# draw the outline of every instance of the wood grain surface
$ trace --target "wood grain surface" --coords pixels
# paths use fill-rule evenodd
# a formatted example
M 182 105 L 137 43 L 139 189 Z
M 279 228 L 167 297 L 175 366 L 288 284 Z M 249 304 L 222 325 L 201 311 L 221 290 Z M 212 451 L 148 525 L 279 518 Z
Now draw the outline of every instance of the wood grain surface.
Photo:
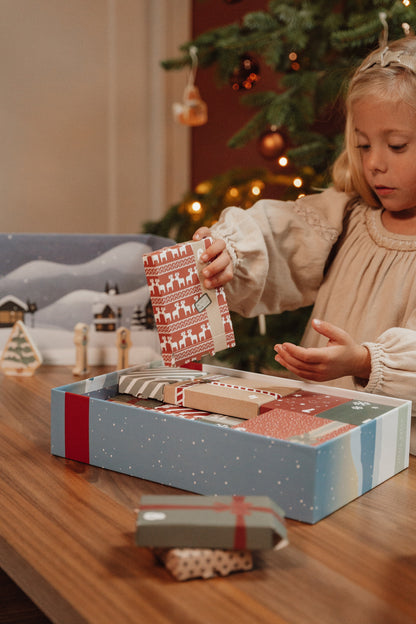
M 215 622 L 249 624 L 408 624 L 416 622 L 416 458 L 411 457 L 411 467 L 313 526 L 287 520 L 290 545 L 281 551 L 268 551 L 256 555 L 256 566 L 253 571 L 234 574 L 224 578 L 178 582 L 154 559 L 151 551 L 134 547 L 135 511 L 141 494 L 178 493 L 173 488 L 52 456 L 50 452 L 50 389 L 73 381 L 70 367 L 44 367 L 31 378 L 0 376 L 0 566 L 51 621 L 61 624 L 167 623 L 200 624 Z M 94 369 L 94 375 L 106 369 Z

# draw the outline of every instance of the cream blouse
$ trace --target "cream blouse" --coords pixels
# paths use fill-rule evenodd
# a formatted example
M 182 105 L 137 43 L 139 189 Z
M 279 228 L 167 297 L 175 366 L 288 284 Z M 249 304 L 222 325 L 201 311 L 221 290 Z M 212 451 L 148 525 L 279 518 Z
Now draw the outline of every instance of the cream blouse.
M 234 278 L 225 288 L 230 308 L 244 316 L 253 316 L 261 313 L 272 314 L 314 304 L 312 317 L 328 321 L 344 329 L 358 342 L 367 346 L 370 351 L 372 368 L 368 384 L 363 388 L 356 379 L 346 378 L 335 380 L 333 385 L 414 400 L 416 416 L 416 236 L 402 236 L 386 231 L 381 220 L 381 210 L 359 203 L 349 207 L 349 196 L 331 188 L 321 193 L 304 197 L 294 202 L 261 200 L 248 210 L 232 207 L 224 210 L 219 220 L 211 229 L 213 237 L 224 239 L 233 262 Z M 313 330 L 309 322 L 302 340 L 304 346 L 325 346 L 326 339 Z M 270 336 L 273 343 L 285 341 L 285 336 Z

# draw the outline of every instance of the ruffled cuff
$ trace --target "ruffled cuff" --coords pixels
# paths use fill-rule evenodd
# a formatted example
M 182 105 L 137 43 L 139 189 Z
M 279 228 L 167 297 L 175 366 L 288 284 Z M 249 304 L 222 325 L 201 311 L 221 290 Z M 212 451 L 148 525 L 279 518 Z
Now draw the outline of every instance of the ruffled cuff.
M 235 243 L 233 239 L 233 233 L 235 237 L 235 233 L 231 231 L 227 233 L 227 228 L 222 228 L 220 232 L 216 233 L 216 227 L 214 223 L 210 230 L 211 234 L 214 239 L 219 238 L 225 241 L 226 249 L 231 259 L 234 272 L 238 266 L 239 262 L 238 256 L 236 251 L 236 247 Z
M 371 359 L 371 369 L 370 376 L 366 384 L 363 383 L 364 380 L 354 377 L 354 383 L 357 389 L 357 390 L 364 391 L 368 393 L 375 394 L 380 393 L 381 387 L 384 380 L 383 375 L 383 365 L 382 363 L 383 349 L 381 344 L 377 343 L 366 342 L 361 345 L 365 347 L 369 350 Z

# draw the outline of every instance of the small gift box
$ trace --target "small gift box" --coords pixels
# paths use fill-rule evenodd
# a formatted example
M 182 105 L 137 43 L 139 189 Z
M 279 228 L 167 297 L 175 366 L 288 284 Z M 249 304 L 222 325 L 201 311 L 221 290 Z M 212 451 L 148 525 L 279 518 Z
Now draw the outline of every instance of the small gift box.
M 164 565 L 170 572 L 176 580 L 181 581 L 197 578 L 208 579 L 217 576 L 226 576 L 233 572 L 251 570 L 253 567 L 253 557 L 251 551 L 239 551 L 215 549 L 179 548 L 172 549 L 154 549 L 154 554 Z
M 174 495 L 172 496 L 142 496 L 140 503 L 136 526 L 136 545 L 141 546 L 167 548 L 213 548 L 239 550 L 271 549 L 286 543 L 286 531 L 283 512 L 268 496 L 190 496 Z
M 157 367 L 154 368 L 134 370 L 130 372 L 121 373 L 118 382 L 118 389 L 120 393 L 131 395 L 136 397 L 156 399 L 162 401 L 164 400 L 164 390 L 167 385 L 178 383 L 186 383 L 192 381 L 197 378 L 206 377 L 206 372 L 191 370 L 184 368 Z
M 201 272 L 205 264 L 200 261 L 201 255 L 213 240 L 207 237 L 199 241 L 191 241 L 163 248 L 143 256 L 145 274 L 148 282 L 155 320 L 159 335 L 162 358 L 166 366 L 180 365 L 199 359 L 204 355 L 211 354 L 236 345 L 230 316 L 223 288 L 205 289 Z
M 285 387 L 277 384 L 264 384 L 252 382 L 229 376 L 215 378 L 198 378 L 170 384 L 164 387 L 164 401 L 170 403 L 244 419 L 249 419 L 264 411 L 274 408 L 274 401 L 294 392 L 294 388 Z

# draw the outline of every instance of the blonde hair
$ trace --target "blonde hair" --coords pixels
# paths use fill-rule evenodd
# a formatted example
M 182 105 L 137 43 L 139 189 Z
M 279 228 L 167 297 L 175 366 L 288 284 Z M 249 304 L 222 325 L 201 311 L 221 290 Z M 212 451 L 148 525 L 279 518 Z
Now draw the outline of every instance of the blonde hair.
M 408 36 L 388 44 L 388 48 L 383 50 L 378 49 L 369 54 L 354 73 L 350 82 L 345 101 L 346 117 L 344 144 L 344 149 L 333 165 L 332 175 L 335 188 L 362 198 L 369 206 L 380 206 L 380 203 L 365 180 L 359 151 L 356 147 L 356 141 L 352 108 L 357 101 L 370 96 L 391 102 L 404 102 L 416 109 L 416 37 Z M 401 54 L 408 61 L 400 63 Z M 384 62 L 383 57 L 386 50 L 388 61 Z

